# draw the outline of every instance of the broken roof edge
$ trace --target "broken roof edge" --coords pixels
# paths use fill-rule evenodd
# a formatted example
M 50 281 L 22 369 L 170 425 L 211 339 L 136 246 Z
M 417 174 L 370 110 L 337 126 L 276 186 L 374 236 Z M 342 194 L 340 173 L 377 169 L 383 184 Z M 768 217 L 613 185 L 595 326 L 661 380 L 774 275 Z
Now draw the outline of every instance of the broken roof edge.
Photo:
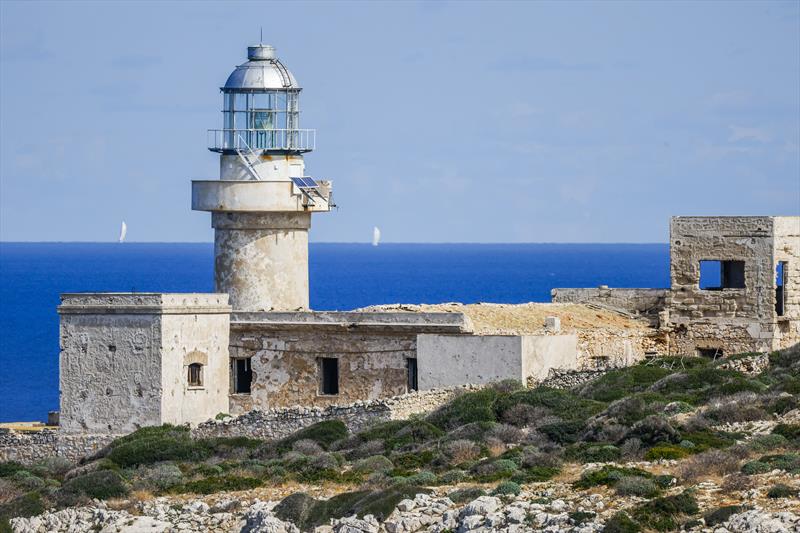
M 231 326 L 239 328 L 252 328 L 277 330 L 286 329 L 318 329 L 343 331 L 362 330 L 393 332 L 438 332 L 471 333 L 473 328 L 469 317 L 462 313 L 452 312 L 427 312 L 419 313 L 372 311 L 269 311 L 267 312 L 234 312 L 231 317 Z

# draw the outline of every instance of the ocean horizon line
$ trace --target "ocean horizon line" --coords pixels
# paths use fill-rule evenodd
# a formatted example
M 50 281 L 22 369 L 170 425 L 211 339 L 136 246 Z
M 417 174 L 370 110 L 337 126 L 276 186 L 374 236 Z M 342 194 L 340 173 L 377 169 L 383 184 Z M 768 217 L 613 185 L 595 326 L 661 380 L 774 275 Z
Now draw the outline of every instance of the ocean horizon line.
M 566 241 L 509 241 L 487 242 L 465 241 L 437 241 L 425 242 L 403 241 L 386 241 L 375 247 L 391 245 L 668 245 L 668 242 L 595 241 L 594 242 Z M 145 244 L 184 245 L 214 245 L 213 241 L 128 241 L 121 243 L 113 241 L 11 241 L 0 240 L 0 245 L 5 244 L 98 244 L 131 245 Z M 363 245 L 373 247 L 372 243 L 368 241 L 310 241 L 309 244 L 340 245 Z

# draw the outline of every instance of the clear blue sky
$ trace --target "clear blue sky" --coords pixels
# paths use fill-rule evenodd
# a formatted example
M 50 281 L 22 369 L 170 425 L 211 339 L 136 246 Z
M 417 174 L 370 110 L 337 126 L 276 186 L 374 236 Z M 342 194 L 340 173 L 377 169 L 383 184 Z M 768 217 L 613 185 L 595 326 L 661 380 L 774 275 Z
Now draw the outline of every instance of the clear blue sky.
M 246 46 L 258 42 L 259 28 L 303 86 L 301 127 L 317 128 L 317 150 L 305 158 L 310 175 L 333 180 L 339 211 L 313 217 L 313 241 L 368 241 L 376 224 L 387 242 L 662 242 L 667 240 L 668 217 L 675 214 L 798 214 L 800 210 L 800 2 L 766 2 L 366 3 L 16 2 L 0 1 L 0 240 L 114 241 L 124 218 L 132 241 L 212 241 L 209 214 L 190 211 L 190 178 L 217 178 L 217 156 L 206 150 L 206 129 L 221 127 L 221 87 L 232 68 L 245 60 Z

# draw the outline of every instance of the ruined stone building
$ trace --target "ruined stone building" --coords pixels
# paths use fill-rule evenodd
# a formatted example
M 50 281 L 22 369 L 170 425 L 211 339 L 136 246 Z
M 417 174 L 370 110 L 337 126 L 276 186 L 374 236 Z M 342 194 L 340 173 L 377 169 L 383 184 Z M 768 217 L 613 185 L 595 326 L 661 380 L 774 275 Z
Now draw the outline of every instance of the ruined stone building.
M 125 433 L 142 426 L 166 423 L 198 423 L 220 414 L 298 405 L 319 407 L 397 396 L 407 392 L 512 379 L 531 384 L 545 378 L 551 370 L 633 363 L 651 353 L 728 353 L 753 350 L 769 350 L 797 342 L 800 319 L 800 217 L 674 218 L 672 225 L 672 286 L 671 290 L 556 289 L 554 299 L 564 305 L 379 308 L 347 312 L 322 312 L 309 310 L 308 235 L 313 213 L 327 213 L 333 206 L 333 182 L 309 176 L 303 156 L 316 148 L 315 131 L 299 128 L 299 83 L 268 45 L 248 49 L 248 61 L 235 68 L 223 86 L 223 128 L 209 131 L 210 149 L 220 155 L 220 179 L 192 181 L 192 209 L 210 212 L 215 235 L 215 293 L 208 294 L 102 293 L 63 294 L 60 307 L 60 359 L 61 429 L 77 433 Z M 705 272 L 718 277 L 704 287 Z
M 800 342 L 800 217 L 745 216 L 741 217 L 673 217 L 670 226 L 670 289 L 553 289 L 553 302 L 589 303 L 623 310 L 647 318 L 666 338 L 666 352 L 671 354 L 715 357 L 748 352 L 766 352 L 789 347 Z

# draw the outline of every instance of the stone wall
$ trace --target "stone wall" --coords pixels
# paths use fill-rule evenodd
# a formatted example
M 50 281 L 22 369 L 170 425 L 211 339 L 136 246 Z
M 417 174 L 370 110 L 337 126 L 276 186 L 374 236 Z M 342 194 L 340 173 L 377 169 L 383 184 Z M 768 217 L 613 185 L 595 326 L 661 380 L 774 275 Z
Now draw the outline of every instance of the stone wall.
M 636 316 L 640 316 L 647 319 L 651 325 L 658 326 L 659 314 L 665 308 L 668 289 L 634 288 L 610 288 L 605 286 L 596 288 L 555 288 L 551 290 L 551 302 L 556 303 L 567 303 L 594 304 L 613 309 L 621 310 Z
M 431 412 L 464 391 L 473 387 L 459 387 L 457 388 L 415 392 L 391 398 L 367 401 L 360 401 L 345 405 L 331 405 L 324 407 L 293 407 L 251 411 L 236 417 L 207 421 L 191 431 L 194 437 L 232 437 L 241 436 L 263 439 L 274 439 L 286 437 L 303 428 L 327 420 L 341 420 L 351 432 L 359 431 L 372 424 L 383 421 L 407 419 L 411 415 Z
M 229 369 L 228 342 L 230 308 L 225 294 L 104 293 L 62 294 L 62 302 L 58 309 L 60 316 L 60 430 L 68 432 L 91 433 L 127 433 L 142 427 L 168 422 L 177 424 L 202 421 L 228 410 Z M 195 362 L 203 364 L 201 387 L 190 387 L 188 383 L 188 365 Z
M 5 429 L 0 429 L 0 462 L 15 461 L 25 464 L 32 464 L 49 457 L 62 457 L 77 463 L 82 458 L 98 451 L 115 439 L 115 435 L 75 434 L 67 434 L 59 430 L 44 429 L 36 431 L 16 431 Z
M 671 289 L 668 301 L 670 337 L 670 353 L 695 356 L 701 350 L 721 349 L 724 354 L 769 351 L 780 346 L 781 328 L 786 329 L 785 342 L 790 346 L 798 324 L 789 322 L 784 326 L 778 324 L 775 308 L 775 262 L 777 257 L 788 258 L 790 269 L 795 269 L 800 251 L 800 230 L 791 229 L 795 223 L 800 225 L 800 217 L 674 217 L 671 221 L 670 233 L 671 247 Z M 700 264 L 701 260 L 744 261 L 744 288 L 700 289 Z M 798 238 L 790 236 L 795 230 Z
M 238 414 L 254 409 L 265 409 L 298 405 L 319 407 L 392 397 L 408 392 L 407 360 L 416 358 L 416 339 L 419 332 L 463 332 L 469 328 L 462 315 L 451 313 L 434 313 L 414 314 L 404 313 L 307 312 L 303 313 L 235 313 L 231 329 L 230 354 L 232 358 L 250 358 L 252 373 L 251 394 L 231 395 L 230 412 Z M 322 357 L 338 359 L 339 391 L 338 395 L 322 395 L 320 389 L 320 361 Z
M 571 370 L 551 369 L 548 376 L 544 380 L 538 381 L 529 380 L 527 384 L 529 387 L 540 386 L 561 389 L 569 389 L 590 381 L 614 369 L 610 367 L 603 369 L 577 370 Z

